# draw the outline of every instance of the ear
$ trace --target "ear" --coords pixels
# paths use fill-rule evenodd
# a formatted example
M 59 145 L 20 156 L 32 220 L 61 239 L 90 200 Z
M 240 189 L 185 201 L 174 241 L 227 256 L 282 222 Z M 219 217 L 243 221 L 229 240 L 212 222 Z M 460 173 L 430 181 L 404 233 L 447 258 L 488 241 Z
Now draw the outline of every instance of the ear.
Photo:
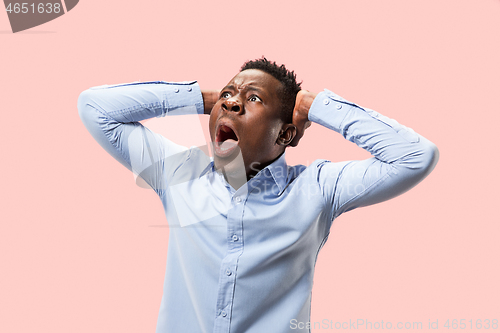
M 291 143 L 297 132 L 296 126 L 291 123 L 287 123 L 289 124 L 283 124 L 282 129 L 281 127 L 280 133 L 277 140 L 277 144 L 283 146 L 287 146 Z

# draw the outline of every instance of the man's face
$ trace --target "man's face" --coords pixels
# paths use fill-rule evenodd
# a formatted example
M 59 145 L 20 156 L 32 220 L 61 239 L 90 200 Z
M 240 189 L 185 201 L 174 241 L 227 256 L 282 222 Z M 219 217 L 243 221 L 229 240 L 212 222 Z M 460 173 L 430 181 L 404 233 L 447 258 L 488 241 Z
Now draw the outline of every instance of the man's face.
M 221 91 L 219 99 L 211 111 L 209 125 L 210 133 L 213 146 L 215 167 L 219 169 L 229 167 L 231 161 L 235 160 L 241 149 L 246 176 L 251 176 L 277 158 L 283 150 L 283 146 L 277 142 L 283 122 L 281 116 L 281 104 L 279 96 L 279 90 L 282 84 L 270 74 L 257 69 L 250 69 L 238 73 Z

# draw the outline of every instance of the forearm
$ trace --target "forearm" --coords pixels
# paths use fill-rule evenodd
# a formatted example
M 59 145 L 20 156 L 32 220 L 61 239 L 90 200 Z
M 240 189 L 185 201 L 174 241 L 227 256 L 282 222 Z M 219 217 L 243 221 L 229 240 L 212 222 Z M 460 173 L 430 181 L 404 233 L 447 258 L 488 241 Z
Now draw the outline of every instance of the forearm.
M 168 114 L 188 114 L 203 113 L 203 102 L 199 88 L 196 81 L 176 83 L 171 83 L 158 81 L 156 82 L 130 83 L 117 85 L 107 85 L 91 88 L 83 92 L 80 96 L 78 102 L 79 115 L 84 119 L 87 113 L 99 112 L 120 123 L 129 123 L 151 118 L 164 116 Z
M 376 158 L 384 163 L 397 164 L 416 169 L 432 168 L 437 161 L 438 155 L 437 147 L 431 142 L 415 132 L 411 129 L 400 124 L 394 120 L 384 116 L 370 109 L 364 108 L 352 103 L 329 91 L 325 90 L 316 96 L 308 115 L 309 120 L 320 124 L 339 133 L 346 139 L 368 151 Z

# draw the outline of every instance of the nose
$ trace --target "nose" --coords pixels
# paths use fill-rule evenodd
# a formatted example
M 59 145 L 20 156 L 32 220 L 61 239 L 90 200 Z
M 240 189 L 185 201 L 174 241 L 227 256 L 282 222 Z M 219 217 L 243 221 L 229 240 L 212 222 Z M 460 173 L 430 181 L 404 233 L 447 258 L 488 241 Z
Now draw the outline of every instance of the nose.
M 242 110 L 242 106 L 240 100 L 234 96 L 232 97 L 227 99 L 222 103 L 222 107 L 226 110 L 235 112 L 239 112 Z

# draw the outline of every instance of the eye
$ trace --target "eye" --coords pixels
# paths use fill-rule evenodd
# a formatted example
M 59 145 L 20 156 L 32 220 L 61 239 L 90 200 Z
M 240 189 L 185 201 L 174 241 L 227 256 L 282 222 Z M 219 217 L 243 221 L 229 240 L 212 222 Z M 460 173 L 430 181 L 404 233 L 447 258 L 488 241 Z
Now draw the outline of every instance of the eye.
M 231 97 L 231 93 L 226 91 L 227 92 L 223 92 L 220 96 L 220 98 L 227 98 Z
M 251 97 L 250 95 L 249 101 L 254 102 L 262 102 L 262 101 L 258 96 L 254 95 L 252 95 Z

